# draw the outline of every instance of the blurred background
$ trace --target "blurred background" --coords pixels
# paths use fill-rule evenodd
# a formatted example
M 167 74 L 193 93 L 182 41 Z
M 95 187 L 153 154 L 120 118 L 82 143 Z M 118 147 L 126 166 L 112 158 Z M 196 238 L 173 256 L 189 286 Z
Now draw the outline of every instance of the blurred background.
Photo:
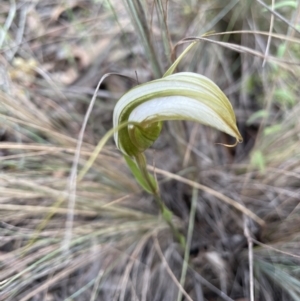
M 300 2 L 284 0 L 209 0 L 50 0 L 1 0 L 0 5 L 0 143 L 0 300 L 12 301 L 111 300 L 168 301 L 194 300 L 277 301 L 300 300 L 300 147 L 300 106 L 299 102 L 300 54 Z M 160 77 L 188 44 L 175 46 L 184 38 L 200 36 L 212 32 L 185 56 L 177 71 L 189 71 L 205 75 L 219 85 L 233 105 L 244 142 L 233 149 L 216 143 L 230 144 L 234 142 L 230 137 L 205 126 L 189 122 L 166 122 L 160 137 L 147 153 L 148 161 L 154 165 L 163 200 L 173 213 L 174 224 L 186 236 L 190 231 L 191 241 L 187 249 L 183 250 L 160 215 L 152 196 L 145 194 L 130 173 L 122 156 L 111 138 L 85 177 L 77 181 L 76 191 L 71 175 L 75 162 L 82 169 L 100 140 L 112 127 L 112 113 L 117 100 L 135 84 L 131 80 L 116 75 L 106 78 L 97 94 L 97 99 L 87 124 L 79 159 L 74 155 L 85 114 L 100 78 L 106 73 L 114 72 L 136 78 L 143 83 Z M 190 214 L 192 207 L 196 216 Z

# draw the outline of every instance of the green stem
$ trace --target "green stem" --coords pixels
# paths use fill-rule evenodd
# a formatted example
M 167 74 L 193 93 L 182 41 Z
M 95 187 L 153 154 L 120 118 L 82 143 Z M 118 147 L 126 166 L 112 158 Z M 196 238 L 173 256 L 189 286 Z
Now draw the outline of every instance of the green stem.
M 149 173 L 147 169 L 147 165 L 145 157 L 143 153 L 139 153 L 135 158 L 137 164 L 153 195 L 161 213 L 164 219 L 170 227 L 174 235 L 182 247 L 185 248 L 186 245 L 185 238 L 178 230 L 174 225 L 172 221 L 172 216 L 173 216 L 172 212 L 168 209 L 161 198 L 158 187 L 157 182 L 154 182 Z
M 191 206 L 190 212 L 188 229 L 186 246 L 185 250 L 183 263 L 181 275 L 180 280 L 180 284 L 183 288 L 184 287 L 188 266 L 189 257 L 190 253 L 190 249 L 191 245 L 193 232 L 194 228 L 195 219 L 197 202 L 198 198 L 198 189 L 194 188 L 193 191 Z M 182 299 L 182 292 L 183 291 L 179 290 L 177 301 L 181 301 Z

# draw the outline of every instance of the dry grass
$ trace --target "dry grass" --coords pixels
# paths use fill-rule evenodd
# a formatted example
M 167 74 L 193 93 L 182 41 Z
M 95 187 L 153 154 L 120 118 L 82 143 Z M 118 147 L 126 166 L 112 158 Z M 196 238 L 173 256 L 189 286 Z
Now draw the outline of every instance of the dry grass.
M 198 0 L 180 1 L 113 0 L 99 1 L 10 1 L 0 2 L 0 141 L 0 223 L 0 300 L 95 300 L 139 300 L 143 301 L 204 300 L 251 300 L 253 292 L 255 300 L 300 300 L 300 232 L 299 228 L 300 170 L 300 127 L 299 112 L 300 41 L 299 37 L 300 7 L 297 1 L 269 1 L 267 10 L 262 1 L 202 1 Z M 189 249 L 182 250 L 161 218 L 151 197 L 141 191 L 112 142 L 105 147 L 86 176 L 77 182 L 73 208 L 69 201 L 70 177 L 80 130 L 89 104 L 99 79 L 107 72 L 116 72 L 136 78 L 142 83 L 159 76 L 171 64 L 173 45 L 185 38 L 189 40 L 210 31 L 217 33 L 202 38 L 197 49 L 180 64 L 180 71 L 192 71 L 206 75 L 221 87 L 233 104 L 244 143 L 231 150 L 215 143 L 231 143 L 230 138 L 206 127 L 190 123 L 167 123 L 160 138 L 147 154 L 159 181 L 163 200 L 174 213 L 174 223 L 189 239 Z M 85 131 L 78 164 L 79 171 L 83 168 L 101 137 L 112 127 L 112 111 L 117 99 L 134 84 L 122 77 L 110 76 L 102 85 Z M 183 46 L 177 46 L 176 53 L 180 53 Z M 253 282 L 249 270 L 253 268 Z M 195 210 L 193 218 L 192 202 Z

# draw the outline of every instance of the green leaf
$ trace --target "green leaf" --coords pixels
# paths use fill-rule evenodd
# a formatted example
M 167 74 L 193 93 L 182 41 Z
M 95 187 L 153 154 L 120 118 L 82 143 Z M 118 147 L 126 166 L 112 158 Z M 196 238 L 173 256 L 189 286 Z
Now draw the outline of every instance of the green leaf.
M 265 159 L 263 153 L 259 150 L 257 150 L 253 152 L 251 156 L 251 163 L 254 167 L 259 168 L 260 171 L 263 172 L 264 172 L 266 163 L 265 164 Z
M 164 77 L 166 77 L 174 73 L 175 70 L 178 65 L 185 55 L 196 45 L 197 41 L 196 41 L 192 43 L 191 43 L 182 53 L 175 61 L 165 73 L 163 76 Z
M 277 57 L 279 58 L 283 58 L 283 56 L 286 50 L 286 44 L 280 44 L 277 50 Z
M 260 110 L 251 115 L 247 121 L 246 120 L 246 125 L 248 125 L 248 126 L 254 123 L 257 119 L 264 118 L 268 117 L 268 111 L 264 110 Z
M 153 193 L 152 189 L 151 188 L 143 175 L 141 171 L 136 164 L 129 156 L 125 155 L 124 154 L 124 158 L 127 164 L 130 169 L 136 180 L 143 189 L 149 193 Z M 154 187 L 158 186 L 157 185 L 155 180 L 153 176 L 149 174 L 149 177 Z
M 291 106 L 295 105 L 296 100 L 295 99 L 295 95 L 290 91 L 286 89 L 276 89 L 276 90 L 274 93 L 274 97 L 276 102 L 286 105 L 291 105 Z
M 287 1 L 282 1 L 275 4 L 274 7 L 270 6 L 268 7 L 271 9 L 277 10 L 283 8 L 288 7 L 294 9 L 298 8 L 297 7 L 297 1 L 295 0 L 285 0 Z M 265 8 L 262 9 L 263 12 L 267 12 L 268 10 Z
M 297 1 L 293 0 L 295 1 L 282 1 L 275 4 L 274 7 L 275 10 L 278 9 L 285 7 L 289 7 L 295 9 L 297 8 Z
M 277 125 L 273 125 L 265 128 L 264 131 L 264 135 L 268 135 L 273 134 L 278 132 L 282 129 L 282 125 L 280 124 L 275 124 Z

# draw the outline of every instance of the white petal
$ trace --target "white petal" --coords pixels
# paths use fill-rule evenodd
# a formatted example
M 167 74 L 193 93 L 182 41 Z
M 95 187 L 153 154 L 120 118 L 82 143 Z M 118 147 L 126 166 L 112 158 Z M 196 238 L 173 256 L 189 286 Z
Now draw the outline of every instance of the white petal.
M 165 97 L 153 99 L 141 104 L 132 111 L 129 117 L 129 121 L 141 123 L 145 122 L 153 122 L 163 120 L 189 120 L 202 123 L 206 125 L 209 125 L 214 127 L 229 134 L 234 136 L 235 134 L 232 130 L 222 118 L 213 110 L 209 107 L 202 103 L 197 100 L 188 97 L 180 96 L 171 96 L 169 97 Z M 129 128 L 133 128 L 133 126 L 129 126 Z
M 120 117 L 123 112 L 126 108 L 131 107 L 138 99 L 143 98 L 145 99 L 149 97 L 152 98 L 157 98 L 153 96 L 166 92 L 167 90 L 170 94 L 174 91 L 182 90 L 199 93 L 203 93 L 207 96 L 211 96 L 218 100 L 221 104 L 223 103 L 222 99 L 224 96 L 223 92 L 209 79 L 204 76 L 198 74 L 194 74 L 189 72 L 184 72 L 180 73 L 177 73 L 161 79 L 152 81 L 145 84 L 140 85 L 132 89 L 122 96 L 116 105 L 114 110 L 113 117 L 113 124 L 115 128 L 121 122 Z M 120 148 L 118 137 L 118 132 L 115 132 L 114 139 L 116 143 L 118 148 Z M 225 106 L 231 106 L 230 103 L 225 101 Z M 144 102 L 148 103 L 149 99 Z

